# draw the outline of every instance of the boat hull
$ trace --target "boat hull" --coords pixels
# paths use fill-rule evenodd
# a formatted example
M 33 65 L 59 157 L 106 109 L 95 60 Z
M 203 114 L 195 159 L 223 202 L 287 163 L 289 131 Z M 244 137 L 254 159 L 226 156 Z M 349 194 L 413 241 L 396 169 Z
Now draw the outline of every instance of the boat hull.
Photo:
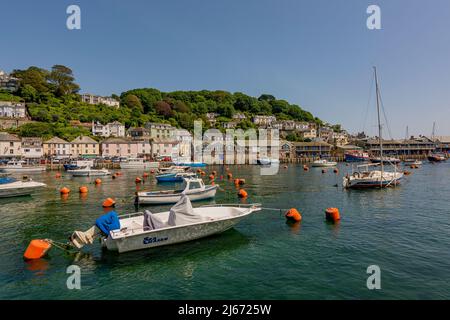
M 360 155 L 349 154 L 345 154 L 345 161 L 348 162 L 365 162 L 370 160 L 369 157 L 367 157 Z
M 4 185 L 0 186 L 0 198 L 6 198 L 11 197 L 24 196 L 33 194 L 37 190 L 46 186 L 44 183 L 34 182 L 19 182 L 21 181 L 17 182 L 11 183 L 6 186 Z
M 121 253 L 132 251 L 152 248 L 166 245 L 170 245 L 194 240 L 206 237 L 226 231 L 234 226 L 247 216 L 245 215 L 228 219 L 185 226 L 180 226 L 158 230 L 146 233 L 138 234 L 134 236 L 129 236 L 124 238 L 114 239 L 110 236 L 104 240 L 104 245 L 109 250 L 117 251 Z
M 75 177 L 81 177 L 100 176 L 107 176 L 112 174 L 109 172 L 99 170 L 83 171 L 74 171 L 68 170 L 68 173 Z
M 24 173 L 37 172 L 41 172 L 46 171 L 46 167 L 42 166 L 39 166 L 35 167 L 16 167 L 18 168 L 12 167 L 5 167 L 0 169 L 2 172 L 9 173 Z
M 325 163 L 312 163 L 311 166 L 314 167 L 333 167 L 337 166 L 337 163 L 335 162 L 329 162 Z
M 159 168 L 159 163 L 157 162 L 146 162 L 142 163 L 120 163 L 120 168 L 123 169 L 133 169 L 140 170 L 155 169 Z

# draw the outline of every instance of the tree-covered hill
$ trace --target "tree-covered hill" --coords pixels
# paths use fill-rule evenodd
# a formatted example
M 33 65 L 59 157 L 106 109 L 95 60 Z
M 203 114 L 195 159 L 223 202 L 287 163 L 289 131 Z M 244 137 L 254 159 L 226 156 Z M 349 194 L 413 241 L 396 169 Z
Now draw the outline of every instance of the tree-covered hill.
M 11 96 L 5 92 L 0 92 L 0 97 L 9 95 L 10 100 L 20 100 L 27 103 L 28 112 L 31 118 L 40 123 L 30 123 L 19 128 L 16 132 L 24 136 L 40 136 L 49 137 L 55 134 L 66 139 L 71 139 L 80 134 L 89 134 L 87 129 L 71 127 L 70 122 L 76 120 L 83 122 L 99 121 L 104 124 L 116 120 L 123 123 L 128 127 L 133 126 L 139 126 L 149 121 L 157 121 L 169 123 L 177 127 L 192 129 L 194 120 L 202 119 L 205 127 L 209 126 L 206 117 L 206 113 L 217 113 L 216 127 L 222 129 L 223 122 L 231 121 L 236 113 L 244 113 L 247 119 L 239 123 L 238 127 L 245 129 L 253 126 L 250 119 L 255 115 L 274 115 L 280 120 L 294 120 L 314 122 L 321 121 L 297 105 L 291 104 L 284 100 L 277 99 L 269 94 L 264 94 L 257 98 L 238 92 L 234 93 L 218 90 L 185 91 L 163 92 L 153 88 L 147 88 L 135 89 L 124 92 L 119 96 L 112 94 L 113 98 L 120 100 L 120 109 L 100 104 L 92 105 L 82 102 L 78 93 L 80 86 L 76 83 L 72 70 L 66 66 L 54 65 L 51 70 L 47 70 L 32 66 L 25 70 L 14 70 L 11 75 L 20 79 L 20 86 L 18 91 Z

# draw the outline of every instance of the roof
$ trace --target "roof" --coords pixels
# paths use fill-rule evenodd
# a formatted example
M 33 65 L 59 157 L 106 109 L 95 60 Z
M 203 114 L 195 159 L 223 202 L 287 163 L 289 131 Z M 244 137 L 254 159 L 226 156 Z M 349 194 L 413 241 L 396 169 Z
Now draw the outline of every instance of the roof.
M 132 140 L 118 137 L 111 137 L 106 139 L 101 142 L 103 144 L 109 143 L 113 143 L 126 144 L 134 142 Z
M 413 140 L 409 139 L 407 140 L 384 140 L 381 142 L 385 145 L 394 144 L 402 144 L 400 145 L 409 144 L 430 144 L 430 142 L 423 141 L 419 140 Z M 367 144 L 371 144 L 378 145 L 379 143 L 378 139 L 369 139 L 368 141 L 367 139 Z
M 149 130 L 145 128 L 141 127 L 134 127 L 127 129 L 130 131 L 136 131 L 149 132 Z
M 435 140 L 437 140 L 442 143 L 450 143 L 450 136 L 435 136 Z
M 349 144 L 341 146 L 340 146 L 337 148 L 348 150 L 358 150 L 362 149 L 361 147 L 354 145 Z
M 16 141 L 20 142 L 21 140 L 20 138 L 15 135 L 10 134 L 6 132 L 0 132 L 0 141 Z
M 170 144 L 174 145 L 179 144 L 179 141 L 170 140 L 166 139 L 165 139 L 156 138 L 152 140 L 152 145 L 153 143 L 160 144 Z
M 92 144 L 97 144 L 99 143 L 95 140 L 87 136 L 80 136 L 71 141 L 71 143 Z
M 70 143 L 58 137 L 54 137 L 50 139 L 44 142 L 44 143 L 49 144 L 65 144 Z
M 295 147 L 300 146 L 329 146 L 331 147 L 332 145 L 325 142 L 293 142 L 293 144 Z

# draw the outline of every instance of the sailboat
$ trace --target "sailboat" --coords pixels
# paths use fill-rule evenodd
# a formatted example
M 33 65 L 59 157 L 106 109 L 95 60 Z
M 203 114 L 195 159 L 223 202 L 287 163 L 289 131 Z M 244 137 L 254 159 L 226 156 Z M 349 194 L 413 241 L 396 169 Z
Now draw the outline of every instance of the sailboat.
M 446 158 L 444 154 L 433 152 L 435 153 L 430 153 L 427 158 L 428 158 L 429 161 L 434 163 L 435 162 L 439 162 L 446 161 Z M 435 142 L 435 131 L 436 123 L 434 122 L 433 124 L 432 135 L 431 139 L 434 144 Z
M 382 128 L 380 117 L 380 93 L 376 66 L 374 68 L 374 74 L 376 86 L 376 98 L 379 140 L 380 150 L 380 159 L 384 160 L 377 163 L 357 166 L 358 170 L 350 175 L 347 174 L 343 179 L 343 187 L 352 189 L 375 188 L 384 188 L 397 185 L 403 177 L 403 173 L 397 171 L 395 164 L 391 163 L 395 171 L 385 171 L 385 163 L 384 159 L 388 159 L 383 157 Z M 380 166 L 380 170 L 370 170 L 368 169 L 373 166 Z

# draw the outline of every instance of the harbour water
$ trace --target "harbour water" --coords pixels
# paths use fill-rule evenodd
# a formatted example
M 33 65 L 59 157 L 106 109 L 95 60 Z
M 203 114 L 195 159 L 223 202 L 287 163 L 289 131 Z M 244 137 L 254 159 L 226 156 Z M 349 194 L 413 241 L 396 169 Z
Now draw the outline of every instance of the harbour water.
M 287 223 L 282 212 L 263 210 L 243 221 L 233 229 L 219 235 L 183 244 L 121 254 L 103 251 L 97 243 L 82 254 L 74 256 L 53 248 L 47 258 L 31 262 L 23 262 L 22 255 L 30 240 L 36 238 L 66 239 L 73 230 L 87 230 L 103 212 L 101 204 L 106 197 L 117 198 L 118 214 L 136 211 L 133 203 L 136 186 L 134 180 L 140 172 L 126 171 L 115 180 L 105 176 L 101 185 L 95 186 L 91 178 L 72 178 L 66 174 L 56 180 L 54 171 L 31 176 L 48 184 L 48 188 L 30 197 L 0 199 L 0 299 L 442 299 L 450 297 L 450 211 L 448 200 L 450 193 L 450 163 L 426 164 L 406 177 L 400 187 L 380 190 L 346 191 L 341 188 L 342 177 L 350 168 L 340 163 L 338 175 L 329 170 L 323 175 L 320 168 L 311 168 L 307 173 L 298 165 L 291 165 L 285 170 L 282 166 L 277 176 L 260 176 L 258 166 L 230 166 L 233 176 L 246 179 L 245 189 L 250 196 L 245 200 L 239 200 L 236 195 L 236 188 L 232 182 L 215 180 L 224 189 L 218 192 L 215 203 L 260 202 L 264 207 L 285 208 L 295 207 L 302 213 L 303 222 L 295 224 Z M 381 270 L 381 290 L 368 290 L 366 285 L 367 275 L 366 270 L 369 265 L 378 265 Z M 73 264 L 81 266 L 81 290 L 68 290 L 66 268 Z M 335 225 L 324 221 L 324 210 L 328 207 L 340 208 L 342 221 Z M 156 184 L 153 177 L 148 177 L 140 189 L 170 188 Z M 73 190 L 67 199 L 61 198 L 57 190 L 66 185 Z M 88 196 L 82 197 L 77 192 L 80 185 L 89 186 Z M 156 212 L 170 207 L 163 206 L 148 208 Z M 222 167 L 210 167 L 205 171 L 216 170 L 221 174 Z M 214 203 L 208 200 L 194 205 Z

